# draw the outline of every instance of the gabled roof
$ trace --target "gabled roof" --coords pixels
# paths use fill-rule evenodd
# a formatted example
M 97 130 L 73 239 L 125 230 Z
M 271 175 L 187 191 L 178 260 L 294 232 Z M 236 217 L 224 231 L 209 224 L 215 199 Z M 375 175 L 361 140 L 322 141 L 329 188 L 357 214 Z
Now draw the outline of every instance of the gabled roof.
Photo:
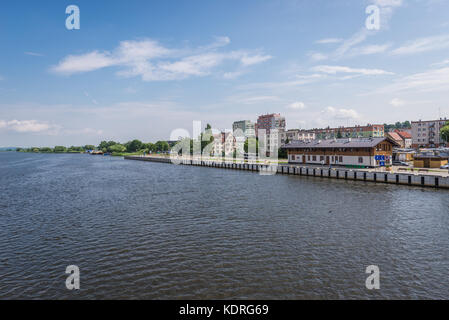
M 401 136 L 396 132 L 388 132 L 387 134 L 393 139 L 397 141 L 401 141 L 403 140 Z
M 284 149 L 307 148 L 371 148 L 376 146 L 380 143 L 387 140 L 395 146 L 400 146 L 397 142 L 387 136 L 382 138 L 360 138 L 338 139 L 317 140 L 303 141 L 299 140 L 295 140 L 283 146 Z
M 404 131 L 397 131 L 396 133 L 401 137 L 404 139 L 412 139 L 412 135 L 408 132 Z

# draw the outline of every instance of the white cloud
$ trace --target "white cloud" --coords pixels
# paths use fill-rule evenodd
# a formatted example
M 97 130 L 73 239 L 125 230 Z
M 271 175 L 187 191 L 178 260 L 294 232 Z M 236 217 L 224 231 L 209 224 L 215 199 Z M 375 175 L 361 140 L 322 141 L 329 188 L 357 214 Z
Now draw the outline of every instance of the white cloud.
M 424 72 L 413 74 L 409 76 L 403 77 L 398 79 L 392 84 L 378 90 L 375 92 L 381 93 L 390 92 L 407 91 L 411 90 L 415 92 L 419 91 L 424 92 L 429 92 L 438 91 L 447 92 L 449 87 L 449 66 L 444 68 L 436 69 L 432 69 Z
M 145 81 L 179 80 L 194 76 L 205 76 L 211 74 L 217 67 L 223 65 L 226 61 L 240 63 L 240 69 L 264 62 L 273 57 L 260 53 L 254 53 L 244 50 L 225 52 L 218 52 L 217 49 L 227 45 L 231 40 L 227 37 L 218 37 L 214 43 L 208 46 L 200 47 L 192 52 L 188 50 L 176 50 L 165 48 L 157 42 L 152 40 L 134 41 L 122 41 L 117 49 L 111 52 L 106 51 L 102 52 L 96 51 L 81 55 L 68 55 L 57 65 L 50 69 L 56 73 L 65 74 L 83 73 L 109 67 L 121 67 L 117 74 L 126 77 L 132 77 L 139 76 Z M 230 70 L 228 76 L 234 74 L 243 70 Z
M 395 107 L 400 107 L 404 105 L 405 103 L 406 102 L 398 98 L 395 98 L 390 101 L 390 104 Z
M 306 105 L 302 102 L 297 101 L 292 103 L 287 106 L 288 109 L 297 110 L 301 110 L 305 109 Z
M 391 44 L 385 44 L 381 45 L 369 45 L 361 47 L 355 48 L 352 50 L 350 54 L 354 56 L 359 55 L 367 55 L 380 53 L 384 53 L 387 49 L 391 47 Z
M 449 59 L 446 59 L 446 60 L 436 63 L 431 64 L 431 66 L 434 66 L 439 67 L 444 66 L 449 64 Z
M 110 55 L 109 53 L 102 53 L 95 51 L 82 55 L 76 56 L 70 55 L 65 58 L 56 66 L 52 68 L 52 71 L 63 74 L 70 74 L 87 72 L 97 70 L 102 68 L 111 66 L 117 63 Z
M 359 114 L 353 109 L 337 108 L 330 106 L 329 105 L 322 113 L 326 115 L 328 117 L 333 118 L 339 120 L 356 120 L 360 118 Z
M 403 1 L 401 0 L 374 0 L 373 4 L 383 7 L 398 7 L 402 5 L 403 3 Z
M 40 57 L 43 56 L 42 54 L 33 52 L 24 52 L 25 55 L 36 56 Z
M 312 70 L 316 72 L 320 72 L 328 74 L 347 73 L 366 75 L 390 75 L 394 73 L 379 69 L 352 68 L 343 66 L 337 66 L 321 65 L 319 66 L 313 67 Z
M 94 129 L 90 128 L 84 128 L 80 129 L 70 129 L 64 130 L 64 134 L 73 135 L 77 135 L 96 136 L 100 136 L 103 134 L 103 130 Z
M 449 35 L 442 35 L 438 36 L 434 36 L 421 38 L 408 42 L 404 45 L 392 51 L 392 54 L 396 55 L 400 55 L 413 54 L 436 50 L 444 49 L 449 48 Z
M 35 120 L 9 120 L 11 121 L 0 120 L 0 128 L 5 129 L 9 131 L 13 131 L 21 133 L 40 133 L 44 132 L 49 133 L 53 133 L 61 128 L 55 125 L 48 124 L 47 122 L 42 122 Z
M 322 39 L 315 42 L 318 44 L 328 44 L 339 43 L 343 41 L 343 39 L 339 38 L 324 38 L 326 39 Z
M 385 45 L 372 45 L 360 48 L 356 47 L 358 45 L 362 43 L 370 36 L 379 32 L 376 30 L 369 30 L 363 27 L 355 33 L 352 36 L 345 40 L 329 38 L 329 39 L 318 40 L 317 43 L 337 43 L 341 42 L 341 44 L 337 49 L 332 52 L 327 54 L 323 53 L 315 53 L 309 56 L 314 60 L 323 60 L 327 58 L 338 59 L 346 57 L 352 57 L 358 55 L 364 55 L 384 52 L 387 48 Z M 380 26 L 381 31 L 387 29 L 390 21 L 395 9 L 403 5 L 403 0 L 371 0 L 370 3 L 380 7 L 380 15 L 382 18 Z M 340 40 L 342 41 L 335 41 Z
M 264 62 L 272 58 L 271 56 L 267 55 L 254 55 L 252 56 L 248 54 L 243 54 L 243 55 L 240 60 L 241 60 L 242 65 L 247 66 L 248 66 L 261 63 L 262 62 Z
M 250 97 L 238 99 L 237 98 L 237 102 L 247 104 L 252 104 L 266 102 L 276 101 L 280 100 L 279 97 L 275 96 L 252 96 L 254 97 Z
M 312 60 L 315 61 L 319 61 L 328 59 L 328 56 L 324 54 L 320 53 L 310 53 L 309 55 Z

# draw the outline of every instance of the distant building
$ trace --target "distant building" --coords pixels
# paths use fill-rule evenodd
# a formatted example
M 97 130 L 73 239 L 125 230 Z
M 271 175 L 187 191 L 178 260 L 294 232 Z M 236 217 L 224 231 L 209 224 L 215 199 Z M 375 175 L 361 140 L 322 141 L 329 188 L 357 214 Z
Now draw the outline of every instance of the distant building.
M 384 137 L 384 125 L 376 124 L 368 124 L 365 126 L 341 127 L 335 128 L 313 129 L 308 131 L 315 133 L 317 139 L 322 139 L 345 138 L 371 138 Z
M 260 130 L 265 130 L 266 137 L 266 141 L 261 142 L 266 144 L 265 148 L 268 157 L 274 152 L 277 152 L 277 150 L 281 145 L 281 134 L 285 131 L 286 123 L 285 118 L 278 114 L 268 114 L 259 116 L 257 121 L 256 128 L 256 136 L 260 138 Z
M 444 141 L 442 141 L 440 134 L 440 129 L 446 125 L 449 121 L 445 117 L 444 119 L 440 118 L 439 120 L 421 121 L 411 121 L 412 139 L 412 148 L 431 147 L 429 148 L 444 146 L 446 145 Z
M 255 137 L 255 123 L 254 123 L 249 120 L 242 120 L 240 121 L 235 121 L 233 124 L 233 134 L 235 138 L 235 149 L 238 150 L 239 154 L 242 155 L 244 154 L 244 145 L 247 138 L 251 137 Z
M 245 137 L 251 137 L 255 136 L 255 123 L 254 123 L 249 120 L 243 120 L 239 121 L 235 121 L 233 124 L 233 130 L 234 134 L 237 130 L 241 130 L 241 131 Z
M 233 153 L 235 149 L 235 139 L 232 133 L 230 132 L 221 132 L 213 135 L 214 138 L 212 150 L 213 155 L 216 156 L 220 157 L 224 155 L 228 156 L 232 156 Z
M 335 139 L 304 141 L 294 141 L 284 146 L 288 154 L 288 162 L 292 164 L 312 164 L 335 165 L 340 165 L 358 167 L 376 167 L 390 165 L 392 164 L 392 157 L 393 147 L 399 146 L 396 142 L 388 138 L 357 138 Z
M 412 146 L 412 139 L 411 130 L 399 130 L 397 129 L 393 132 L 395 132 L 402 138 L 403 142 L 404 148 L 411 148 Z
M 284 131 L 280 133 L 281 141 L 281 145 L 294 140 L 302 140 L 300 141 L 309 140 L 314 140 L 315 138 L 315 133 L 309 131 L 297 129 L 289 129 L 291 130 Z
M 401 148 L 405 148 L 405 143 L 401 136 L 396 132 L 389 132 L 387 133 L 387 137 L 388 137 L 395 141 L 400 147 Z
M 449 154 L 446 150 L 446 152 L 437 150 L 433 150 L 431 151 L 423 152 L 423 153 L 415 155 L 413 159 L 413 163 L 414 167 L 419 168 L 439 168 L 442 166 L 447 164 L 449 159 Z

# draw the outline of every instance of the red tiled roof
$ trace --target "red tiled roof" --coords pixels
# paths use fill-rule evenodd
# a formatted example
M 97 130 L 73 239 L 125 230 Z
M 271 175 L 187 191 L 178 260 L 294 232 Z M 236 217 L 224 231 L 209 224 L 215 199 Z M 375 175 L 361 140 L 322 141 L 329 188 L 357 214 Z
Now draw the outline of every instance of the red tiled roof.
M 398 131 L 397 134 L 404 139 L 410 139 L 412 138 L 411 134 L 405 131 Z
M 402 139 L 400 135 L 398 133 L 394 132 L 389 132 L 388 134 L 393 140 L 398 141 L 402 141 Z

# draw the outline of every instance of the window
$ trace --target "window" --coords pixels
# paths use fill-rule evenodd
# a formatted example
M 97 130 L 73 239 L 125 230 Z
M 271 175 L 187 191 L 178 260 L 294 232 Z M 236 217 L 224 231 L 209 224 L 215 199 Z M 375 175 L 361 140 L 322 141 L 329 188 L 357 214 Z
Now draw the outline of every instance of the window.
M 316 161 L 316 156 L 313 156 L 313 161 Z
M 363 157 L 359 157 L 358 159 L 358 163 L 363 163 Z
M 324 161 L 324 156 L 320 156 L 320 161 Z
M 295 155 L 292 155 L 291 157 L 294 162 L 295 159 Z
M 339 162 L 343 163 L 341 162 L 343 162 L 343 157 L 341 156 L 339 156 Z
M 310 155 L 308 155 L 308 159 L 310 162 Z

